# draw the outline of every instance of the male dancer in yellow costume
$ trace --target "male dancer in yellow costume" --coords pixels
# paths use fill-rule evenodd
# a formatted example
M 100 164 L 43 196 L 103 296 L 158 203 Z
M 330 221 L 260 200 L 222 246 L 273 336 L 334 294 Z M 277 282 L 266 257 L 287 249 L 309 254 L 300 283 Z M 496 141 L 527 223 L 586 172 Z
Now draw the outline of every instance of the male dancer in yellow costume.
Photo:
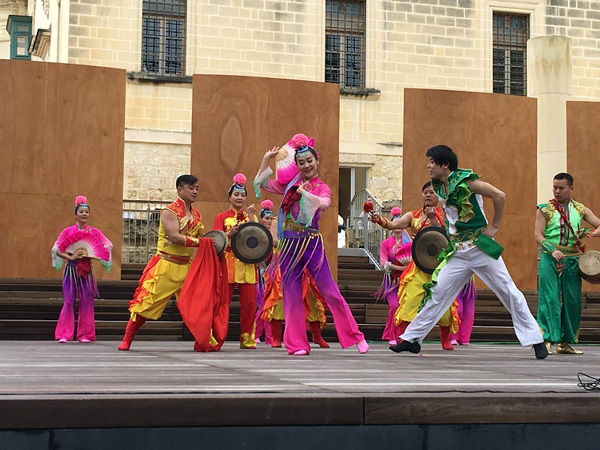
M 129 350 L 133 339 L 139 329 L 147 319 L 156 320 L 160 318 L 168 302 L 173 294 L 179 295 L 191 264 L 191 258 L 194 247 L 198 247 L 204 229 L 201 216 L 198 210 L 192 207 L 192 203 L 196 201 L 198 190 L 197 178 L 192 175 L 183 175 L 177 178 L 176 185 L 178 196 L 177 200 L 170 204 L 161 212 L 157 250 L 156 254 L 150 259 L 143 273 L 129 308 L 131 315 L 125 331 L 124 339 L 117 349 L 125 351 Z

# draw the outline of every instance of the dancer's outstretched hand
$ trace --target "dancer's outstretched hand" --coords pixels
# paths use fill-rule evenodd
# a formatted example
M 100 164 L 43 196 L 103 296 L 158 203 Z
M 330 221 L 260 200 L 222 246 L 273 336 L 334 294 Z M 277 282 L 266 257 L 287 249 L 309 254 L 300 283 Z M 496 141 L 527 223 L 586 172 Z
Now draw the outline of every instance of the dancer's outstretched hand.
M 275 157 L 279 151 L 281 147 L 275 146 L 272 149 L 267 151 L 264 156 L 264 160 L 269 160 Z

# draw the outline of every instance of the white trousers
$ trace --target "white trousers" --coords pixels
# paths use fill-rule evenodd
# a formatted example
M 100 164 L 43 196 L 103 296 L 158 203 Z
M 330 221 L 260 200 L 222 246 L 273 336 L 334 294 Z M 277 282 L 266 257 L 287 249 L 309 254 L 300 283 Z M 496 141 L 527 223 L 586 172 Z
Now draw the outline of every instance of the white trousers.
M 543 338 L 538 325 L 531 313 L 524 296 L 514 283 L 501 257 L 497 260 L 491 257 L 471 243 L 467 248 L 456 250 L 447 263 L 440 271 L 437 278 L 437 284 L 432 290 L 432 296 L 406 329 L 401 338 L 407 341 L 421 343 L 424 338 L 448 309 L 456 297 L 473 273 L 477 275 L 496 295 L 511 314 L 514 329 L 518 339 L 523 347 L 543 342 Z

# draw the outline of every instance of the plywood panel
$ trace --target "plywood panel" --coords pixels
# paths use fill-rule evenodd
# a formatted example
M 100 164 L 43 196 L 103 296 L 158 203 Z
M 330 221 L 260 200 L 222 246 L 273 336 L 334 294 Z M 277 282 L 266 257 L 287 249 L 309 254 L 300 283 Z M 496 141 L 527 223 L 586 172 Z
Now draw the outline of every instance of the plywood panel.
M 52 273 L 48 258 L 51 245 L 62 228 L 74 222 L 73 201 L 76 195 L 86 195 L 92 206 L 91 224 L 106 233 L 115 246 L 113 256 L 115 266 L 108 278 L 120 278 L 122 211 L 125 92 L 125 74 L 123 70 L 87 66 L 0 60 L 0 140 L 2 147 L 3 175 L 0 179 L 0 207 L 4 213 L 2 229 L 9 235 L 30 236 L 23 252 L 15 252 L 15 242 L 0 243 L 0 277 L 57 277 L 61 274 Z
M 294 134 L 301 132 L 315 138 L 315 146 L 321 156 L 319 170 L 320 177 L 332 188 L 332 206 L 323 214 L 320 225 L 332 271 L 337 273 L 337 214 L 339 143 L 339 86 L 330 84 L 292 80 L 246 77 L 207 75 L 194 75 L 192 125 L 191 170 L 199 179 L 201 189 L 196 206 L 201 212 L 208 228 L 212 227 L 215 215 L 229 208 L 226 195 L 235 173 L 244 172 L 248 178 L 248 203 L 255 203 L 259 210 L 259 205 L 252 188 L 252 181 L 261 163 L 264 153 L 274 145 L 282 145 Z M 281 196 L 269 195 L 276 205 L 280 204 Z
M 590 208 L 600 218 L 600 198 L 598 194 L 600 187 L 600 178 L 598 174 L 600 165 L 600 154 L 598 147 L 600 140 L 600 102 L 567 102 L 567 170 L 574 178 L 574 187 L 573 198 Z M 587 249 L 600 250 L 600 239 L 583 239 Z M 584 282 L 583 287 L 585 291 L 599 291 L 598 285 L 594 285 Z M 548 197 L 551 198 L 552 192 L 552 187 L 548 185 Z
M 74 198 L 56 195 L 11 194 L 0 199 L 3 213 L 0 217 L 0 229 L 9 230 L 9 245 L 0 244 L 2 251 L 2 258 L 0 258 L 0 272 L 3 277 L 32 277 L 41 278 L 62 277 L 62 272 L 58 273 L 51 266 L 51 249 L 60 232 L 66 227 L 75 224 L 74 213 Z M 89 225 L 99 229 L 113 242 L 113 267 L 108 275 L 100 264 L 94 263 L 95 274 L 100 279 L 114 279 L 113 272 L 120 274 L 122 221 L 114 219 L 115 211 L 119 211 L 123 201 L 119 199 L 88 196 L 90 211 Z M 38 275 L 24 275 L 32 272 L 33 270 Z
M 466 92 L 413 89 L 405 89 L 403 175 L 403 204 L 405 210 L 416 209 L 421 206 L 420 188 L 428 178 L 425 153 L 429 147 L 439 144 L 448 145 L 457 153 L 460 167 L 471 168 L 488 182 L 507 193 L 507 202 L 497 239 L 505 248 L 504 259 L 513 278 L 520 289 L 537 289 L 536 245 L 533 236 L 536 202 L 537 116 L 535 99 L 504 95 Z M 493 209 L 491 202 L 486 202 L 485 207 L 490 220 Z

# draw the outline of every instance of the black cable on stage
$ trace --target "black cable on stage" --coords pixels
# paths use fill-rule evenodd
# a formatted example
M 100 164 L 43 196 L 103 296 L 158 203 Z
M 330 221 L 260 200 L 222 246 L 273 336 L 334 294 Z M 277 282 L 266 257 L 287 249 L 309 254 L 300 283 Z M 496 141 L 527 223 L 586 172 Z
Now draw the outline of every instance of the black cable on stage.
M 588 391 L 600 390 L 600 378 L 593 377 L 580 372 L 577 376 L 579 381 L 577 386 L 583 388 Z

